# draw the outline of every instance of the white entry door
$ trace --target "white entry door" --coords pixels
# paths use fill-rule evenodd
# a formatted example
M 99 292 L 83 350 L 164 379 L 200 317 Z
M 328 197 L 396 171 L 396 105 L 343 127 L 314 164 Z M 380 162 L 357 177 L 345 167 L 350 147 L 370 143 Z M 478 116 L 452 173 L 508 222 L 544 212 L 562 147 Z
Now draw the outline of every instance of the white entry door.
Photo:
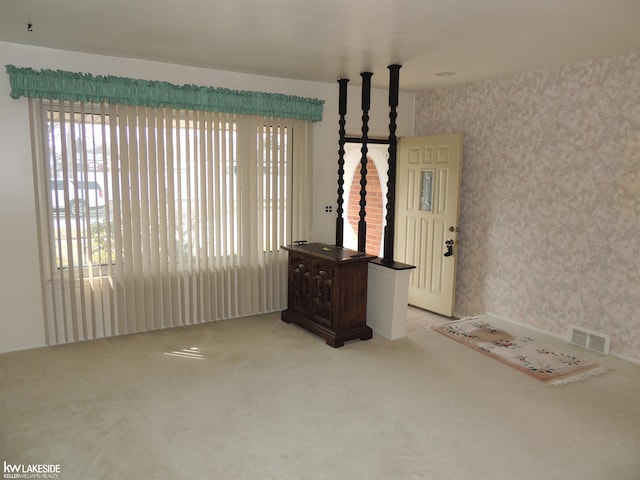
M 453 135 L 404 138 L 399 141 L 397 168 L 397 183 L 395 257 L 397 261 L 416 266 L 410 277 L 408 302 L 412 305 L 447 316 L 453 316 L 455 296 L 459 209 L 463 139 L 461 134 Z

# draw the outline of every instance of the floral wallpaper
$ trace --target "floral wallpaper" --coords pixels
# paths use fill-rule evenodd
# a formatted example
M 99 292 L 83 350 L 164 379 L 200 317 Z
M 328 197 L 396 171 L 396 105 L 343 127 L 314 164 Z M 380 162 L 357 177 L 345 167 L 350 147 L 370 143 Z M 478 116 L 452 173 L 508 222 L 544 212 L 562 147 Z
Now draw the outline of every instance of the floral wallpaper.
M 572 324 L 612 335 L 611 352 L 640 360 L 640 54 L 635 54 L 419 93 L 416 100 L 416 135 L 430 135 L 462 132 L 465 136 L 461 201 L 456 313 L 463 316 L 489 312 L 566 337 Z

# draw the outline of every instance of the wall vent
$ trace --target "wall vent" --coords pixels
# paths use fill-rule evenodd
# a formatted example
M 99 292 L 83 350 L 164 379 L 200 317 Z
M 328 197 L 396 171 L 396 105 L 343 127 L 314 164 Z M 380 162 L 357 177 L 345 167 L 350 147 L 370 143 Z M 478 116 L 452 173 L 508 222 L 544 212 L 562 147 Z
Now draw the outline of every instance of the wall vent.
M 604 334 L 588 329 L 582 327 L 572 326 L 571 333 L 571 343 L 604 354 L 608 354 L 610 346 L 610 335 Z

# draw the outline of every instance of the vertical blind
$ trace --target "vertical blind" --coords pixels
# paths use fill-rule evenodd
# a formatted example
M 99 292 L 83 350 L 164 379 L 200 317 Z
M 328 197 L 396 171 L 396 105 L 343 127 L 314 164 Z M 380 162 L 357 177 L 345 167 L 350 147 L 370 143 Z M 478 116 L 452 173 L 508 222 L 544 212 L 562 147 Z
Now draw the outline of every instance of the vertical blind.
M 286 307 L 286 254 L 279 247 L 294 240 L 307 237 L 310 227 L 311 125 L 308 121 L 224 113 L 51 100 L 29 99 L 46 331 L 48 344 L 55 344 L 132 333 L 280 310 Z

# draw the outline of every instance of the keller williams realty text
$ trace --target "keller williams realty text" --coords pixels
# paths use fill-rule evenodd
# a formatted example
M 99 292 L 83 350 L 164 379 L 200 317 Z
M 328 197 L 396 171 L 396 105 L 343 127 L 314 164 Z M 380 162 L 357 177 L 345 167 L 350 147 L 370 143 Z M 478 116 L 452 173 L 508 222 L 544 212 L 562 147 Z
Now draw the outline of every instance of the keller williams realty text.
M 27 465 L 21 464 L 10 464 L 4 461 L 3 470 L 3 478 L 8 479 L 27 478 L 31 479 L 34 478 L 39 479 L 58 478 L 61 471 L 60 464 L 31 464 Z

